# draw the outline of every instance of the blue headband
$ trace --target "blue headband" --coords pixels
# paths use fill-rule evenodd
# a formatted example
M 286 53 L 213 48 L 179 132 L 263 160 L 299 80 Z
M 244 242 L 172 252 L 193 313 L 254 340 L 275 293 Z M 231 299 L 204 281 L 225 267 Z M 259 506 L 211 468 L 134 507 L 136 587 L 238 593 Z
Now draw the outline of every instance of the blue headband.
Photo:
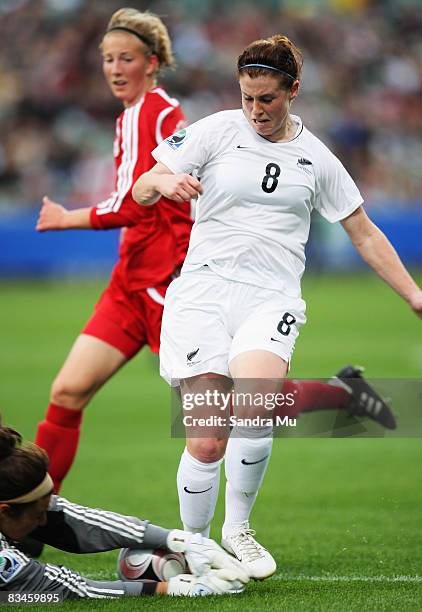
M 296 80 L 296 77 L 294 77 L 290 74 L 285 71 L 275 67 L 264 64 L 256 63 L 250 63 L 252 64 L 247 64 L 238 68 L 241 70 L 246 68 L 250 68 L 254 67 L 259 68 L 264 68 L 266 69 L 275 71 L 287 76 L 293 80 Z

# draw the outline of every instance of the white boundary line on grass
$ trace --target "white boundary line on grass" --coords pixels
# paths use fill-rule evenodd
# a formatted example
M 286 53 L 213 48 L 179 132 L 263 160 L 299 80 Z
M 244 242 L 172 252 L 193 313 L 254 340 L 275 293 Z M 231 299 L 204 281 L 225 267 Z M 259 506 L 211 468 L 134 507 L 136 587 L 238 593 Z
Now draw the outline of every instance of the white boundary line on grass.
M 290 581 L 305 581 L 328 582 L 377 582 L 394 583 L 398 582 L 411 583 L 417 583 L 422 582 L 422 576 L 411 576 L 407 575 L 389 576 L 379 575 L 381 576 L 367 576 L 351 575 L 349 576 L 329 575 L 314 576 L 302 574 L 296 575 L 282 574 L 278 574 L 272 577 L 273 580 Z
M 387 576 L 383 575 L 375 576 L 353 575 L 334 575 L 328 574 L 319 576 L 315 576 L 303 574 L 295 574 L 282 573 L 272 576 L 271 580 L 286 581 L 284 582 L 293 581 L 330 582 L 363 582 L 386 583 L 422 583 L 422 576 L 399 575 L 395 576 Z M 88 572 L 85 576 L 92 579 L 114 580 L 117 578 L 109 571 L 100 570 L 92 573 Z

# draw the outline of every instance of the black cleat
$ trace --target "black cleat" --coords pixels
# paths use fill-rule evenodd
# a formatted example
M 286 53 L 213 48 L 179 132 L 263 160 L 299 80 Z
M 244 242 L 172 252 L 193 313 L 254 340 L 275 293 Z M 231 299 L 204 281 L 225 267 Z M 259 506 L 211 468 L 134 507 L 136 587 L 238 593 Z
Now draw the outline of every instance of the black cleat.
M 336 375 L 333 384 L 339 383 L 351 393 L 351 398 L 346 410 L 351 416 L 365 416 L 375 421 L 386 428 L 392 430 L 397 428 L 396 420 L 387 403 L 369 384 L 362 375 L 364 367 L 348 365 L 341 369 Z
M 14 542 L 14 546 L 22 552 L 28 556 L 32 558 L 36 558 L 40 557 L 43 551 L 44 547 L 44 543 L 41 542 L 27 535 L 23 540 L 18 542 Z

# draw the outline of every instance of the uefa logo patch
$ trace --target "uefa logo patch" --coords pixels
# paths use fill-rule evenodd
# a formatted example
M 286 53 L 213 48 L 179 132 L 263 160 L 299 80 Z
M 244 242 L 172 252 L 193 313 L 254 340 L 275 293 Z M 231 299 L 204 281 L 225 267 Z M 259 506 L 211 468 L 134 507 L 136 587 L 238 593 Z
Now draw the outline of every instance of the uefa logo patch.
M 185 141 L 187 137 L 187 132 L 184 128 L 165 140 L 166 142 L 172 149 L 178 149 Z

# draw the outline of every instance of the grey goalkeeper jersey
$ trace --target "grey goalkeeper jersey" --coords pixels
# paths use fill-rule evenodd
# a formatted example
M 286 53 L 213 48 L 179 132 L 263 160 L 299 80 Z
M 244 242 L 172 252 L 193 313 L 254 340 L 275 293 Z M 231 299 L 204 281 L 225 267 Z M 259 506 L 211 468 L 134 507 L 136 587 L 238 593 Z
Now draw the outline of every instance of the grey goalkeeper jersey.
M 37 529 L 30 534 L 33 538 L 64 551 L 78 553 L 89 553 L 106 551 L 122 548 L 165 548 L 169 531 L 151 524 L 147 521 L 99 509 L 93 509 L 72 503 L 63 498 L 53 495 L 47 513 L 47 524 Z M 0 590 L 12 592 L 59 593 L 63 599 L 92 598 L 110 598 L 128 595 L 141 595 L 144 588 L 150 591 L 142 582 L 104 581 L 91 580 L 63 566 L 41 563 L 29 558 L 17 549 L 5 535 L 0 532 Z

